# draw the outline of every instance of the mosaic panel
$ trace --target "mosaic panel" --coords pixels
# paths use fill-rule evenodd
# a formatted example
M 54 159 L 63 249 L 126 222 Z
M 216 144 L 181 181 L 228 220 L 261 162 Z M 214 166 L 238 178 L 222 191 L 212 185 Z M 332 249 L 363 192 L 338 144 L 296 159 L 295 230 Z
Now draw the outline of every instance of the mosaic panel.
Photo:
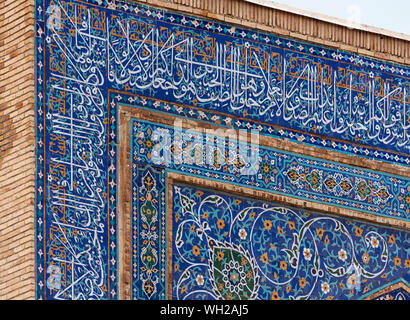
M 223 182 L 227 182 L 277 193 L 308 200 L 361 211 L 384 216 L 407 220 L 410 214 L 410 203 L 406 202 L 410 195 L 410 183 L 409 179 L 327 161 L 317 159 L 257 145 L 239 142 L 228 138 L 218 139 L 213 135 L 202 134 L 194 128 L 186 129 L 157 124 L 140 120 L 131 120 L 131 127 L 132 144 L 131 148 L 133 159 L 147 164 L 154 163 L 161 165 L 169 170 Z
M 192 106 L 198 106 L 208 110 L 217 110 L 252 119 L 319 134 L 405 152 L 409 151 L 408 137 L 409 117 L 408 103 L 410 83 L 404 75 L 405 69 L 395 66 L 385 66 L 374 61 L 365 61 L 364 57 L 350 56 L 340 51 L 334 52 L 323 48 L 236 27 L 220 24 L 216 22 L 150 9 L 143 10 L 126 5 L 124 10 L 142 15 L 151 15 L 151 20 L 142 22 L 120 13 L 112 18 L 107 30 L 108 80 L 115 89 L 134 92 Z M 399 69 L 399 75 L 394 77 L 386 74 Z
M 163 112 L 174 113 L 190 112 L 190 117 L 204 116 L 203 121 L 215 122 L 212 118 L 220 111 L 227 115 L 218 114 L 219 120 L 236 119 L 235 126 L 254 127 L 263 133 L 346 153 L 409 166 L 409 69 L 405 66 L 388 63 L 255 31 L 123 1 L 69 1 L 35 0 L 36 100 L 36 299 L 118 299 L 117 188 L 118 100 L 111 93 L 128 99 L 130 104 L 150 109 L 164 108 Z M 407 182 L 399 177 L 397 185 L 390 181 L 379 182 L 379 177 L 367 177 L 378 184 L 372 185 L 368 194 L 364 185 L 364 195 L 373 202 L 368 207 L 376 208 L 374 201 L 387 197 L 393 206 L 383 205 L 376 214 L 395 215 L 406 220 L 406 205 L 410 200 L 404 187 L 400 200 L 398 188 Z M 331 193 L 341 193 L 345 184 L 334 175 L 334 187 L 330 182 Z M 145 106 L 142 96 L 153 97 L 153 104 Z M 145 283 L 156 280 L 145 271 Z M 382 185 L 395 187 L 380 192 Z M 348 200 L 349 204 L 361 202 L 355 198 Z
M 154 110 L 160 113 L 171 114 L 176 117 L 190 119 L 202 122 L 211 122 L 225 128 L 232 128 L 236 130 L 257 130 L 260 135 L 266 136 L 279 139 L 286 139 L 293 142 L 326 150 L 330 150 L 345 154 L 363 158 L 382 161 L 388 163 L 406 166 L 410 165 L 410 159 L 407 154 L 401 154 L 386 150 L 380 150 L 362 145 L 355 145 L 329 138 L 319 137 L 313 134 L 299 132 L 295 130 L 284 128 L 279 129 L 274 125 L 266 123 L 262 123 L 248 119 L 233 116 L 228 114 L 224 115 L 216 111 L 199 109 L 194 107 L 167 102 L 159 99 L 127 93 L 112 92 L 108 95 L 112 106 L 124 105 L 143 110 Z M 116 121 L 114 116 L 111 121 Z
M 131 289 L 133 297 L 137 299 L 165 299 L 166 259 L 166 203 L 165 170 L 152 168 L 136 164 L 133 166 L 132 177 L 132 246 L 133 256 L 131 264 L 133 272 Z
M 347 219 L 342 219 L 275 204 L 227 194 L 216 191 L 186 185 L 174 184 L 172 188 L 173 192 L 171 217 L 167 221 L 172 227 L 172 254 L 169 262 L 171 273 L 167 281 L 172 281 L 172 291 L 167 298 L 176 299 L 356 299 L 380 287 L 391 279 L 409 280 L 410 254 L 408 249 L 409 241 L 408 233 L 392 229 L 378 227 Z M 398 299 L 408 297 L 401 292 L 397 292 Z
M 408 233 L 363 224 L 355 221 L 339 219 L 269 203 L 237 197 L 208 190 L 179 185 L 173 185 L 173 210 L 172 219 L 174 239 L 172 261 L 172 296 L 179 299 L 354 299 L 371 290 L 378 287 L 388 278 L 409 278 L 410 259 L 408 255 L 403 255 L 402 248 L 408 245 Z

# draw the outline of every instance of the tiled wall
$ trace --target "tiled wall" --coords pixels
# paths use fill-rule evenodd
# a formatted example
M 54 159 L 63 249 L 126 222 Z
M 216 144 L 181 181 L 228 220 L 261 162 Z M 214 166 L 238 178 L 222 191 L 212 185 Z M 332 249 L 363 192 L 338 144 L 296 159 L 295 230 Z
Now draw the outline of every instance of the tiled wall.
M 160 0 L 131 2 L 73 1 L 6 1 L 0 3 L 0 174 L 0 278 L 0 298 L 71 299 L 84 298 L 113 299 L 144 296 L 144 289 L 130 277 L 136 274 L 129 261 L 140 258 L 120 249 L 132 245 L 132 223 L 122 221 L 126 216 L 119 208 L 131 203 L 132 191 L 120 184 L 119 177 L 124 155 L 119 155 L 120 140 L 133 135 L 130 130 L 124 134 L 117 114 L 123 106 L 146 112 L 155 111 L 149 120 L 155 123 L 169 116 L 179 116 L 211 125 L 220 125 L 237 130 L 255 128 L 261 132 L 261 144 L 269 148 L 303 155 L 301 159 L 313 158 L 310 171 L 292 182 L 261 175 L 261 185 L 248 184 L 254 201 L 262 201 L 258 193 L 266 192 L 280 202 L 319 211 L 325 210 L 338 215 L 378 223 L 379 233 L 387 236 L 384 227 L 395 227 L 402 238 L 408 239 L 408 218 L 410 205 L 408 141 L 405 121 L 408 113 L 406 97 L 409 72 L 409 43 L 405 40 L 353 29 L 241 1 Z M 330 134 L 330 130 L 310 126 L 297 121 L 285 122 L 261 117 L 250 108 L 238 109 L 236 103 L 217 106 L 200 99 L 204 94 L 190 97 L 186 90 L 200 89 L 200 82 L 189 81 L 181 62 L 174 63 L 182 75 L 169 70 L 166 63 L 152 75 L 148 70 L 159 62 L 153 58 L 151 48 L 166 48 L 167 33 L 158 36 L 159 46 L 154 46 L 150 25 L 159 26 L 176 37 L 197 38 L 195 50 L 209 48 L 212 41 L 222 45 L 229 40 L 244 45 L 237 58 L 252 49 L 245 46 L 246 41 L 258 52 L 272 53 L 295 62 L 307 59 L 317 65 L 353 70 L 354 79 L 375 79 L 375 98 L 383 102 L 383 83 L 392 90 L 391 114 L 384 128 L 394 127 L 396 131 L 384 130 L 382 139 L 375 141 L 353 134 Z M 340 182 L 334 174 L 335 189 L 328 189 L 334 184 L 321 175 L 321 190 L 328 193 L 330 201 L 322 201 L 308 177 L 314 170 L 315 161 L 322 163 L 339 162 L 334 169 L 348 168 L 351 185 L 361 182 L 354 178 L 368 174 L 363 190 L 352 188 L 351 198 L 343 199 Z M 347 297 L 358 298 L 399 279 L 407 279 L 407 245 L 400 245 L 401 277 L 386 273 L 384 280 Z M 164 269 L 172 237 L 166 231 L 162 236 L 161 276 L 165 287 L 169 272 Z M 259 57 L 254 62 L 252 76 L 266 76 L 258 62 L 275 61 Z M 370 89 L 355 88 L 351 97 L 366 100 Z M 233 175 L 225 182 L 237 189 L 240 179 Z M 272 288 L 269 297 L 275 292 L 285 298 L 290 292 Z M 255 94 L 260 83 L 250 82 L 247 89 Z M 153 288 L 154 277 L 149 277 L 145 266 L 145 282 Z M 200 176 L 191 168 L 183 173 L 191 176 L 192 181 Z M 283 189 L 298 188 L 303 179 L 305 191 L 293 189 L 293 195 Z M 236 64 L 231 62 L 239 76 L 245 64 Z M 218 65 L 212 60 L 200 60 L 212 68 Z M 169 174 L 169 166 L 152 167 Z M 177 87 L 181 76 L 188 86 Z M 170 87 L 161 80 L 168 73 Z M 287 169 L 276 167 L 277 173 L 291 172 Z M 118 196 L 120 188 L 124 188 L 124 200 Z M 339 103 L 349 99 L 341 93 Z M 170 55 L 165 49 L 157 57 Z M 182 42 L 176 58 L 184 51 Z M 299 80 L 295 84 L 303 86 L 305 79 Z M 171 292 L 163 287 L 162 295 Z M 402 122 L 397 121 L 399 114 L 403 115 Z M 173 190 L 166 186 L 165 194 Z M 128 243 L 121 248 L 121 241 Z

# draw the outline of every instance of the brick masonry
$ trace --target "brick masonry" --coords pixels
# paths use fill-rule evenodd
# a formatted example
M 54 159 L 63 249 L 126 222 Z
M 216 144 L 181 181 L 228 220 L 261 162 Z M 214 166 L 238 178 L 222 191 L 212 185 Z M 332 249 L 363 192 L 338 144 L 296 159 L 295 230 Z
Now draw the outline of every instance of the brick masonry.
M 34 251 L 35 205 L 35 80 L 34 23 L 34 0 L 0 0 L 0 7 L 0 232 L 0 299 L 35 299 L 35 255 Z M 410 65 L 410 41 L 362 30 L 353 29 L 328 22 L 250 3 L 240 0 L 141 0 L 136 2 L 145 3 L 149 5 L 244 26 L 348 51 L 376 58 Z M 366 161 L 340 154 L 332 153 L 333 160 L 388 172 L 394 171 L 395 167 L 381 166 L 379 162 Z M 300 152 L 300 145 L 290 143 L 282 147 L 287 151 Z M 306 153 L 316 153 L 314 149 Z M 404 171 L 402 175 L 409 176 Z

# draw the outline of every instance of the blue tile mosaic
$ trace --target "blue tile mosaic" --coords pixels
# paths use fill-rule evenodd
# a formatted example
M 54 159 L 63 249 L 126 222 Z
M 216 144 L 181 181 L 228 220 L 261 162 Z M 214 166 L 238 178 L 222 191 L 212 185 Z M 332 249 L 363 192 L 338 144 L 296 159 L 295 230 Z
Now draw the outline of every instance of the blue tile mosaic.
M 382 216 L 408 220 L 410 216 L 410 206 L 406 201 L 410 188 L 410 180 L 406 178 L 393 176 L 385 173 L 344 165 L 334 162 L 322 160 L 249 143 L 239 143 L 235 140 L 227 138 L 218 141 L 215 136 L 199 132 L 195 128 L 185 129 L 158 124 L 147 121 L 131 119 L 131 145 L 132 155 L 135 160 L 147 164 L 156 164 L 173 171 L 217 181 L 230 183 L 263 190 L 307 200 L 360 211 Z M 215 155 L 210 160 L 208 155 Z M 226 156 L 222 156 L 226 152 L 230 153 Z M 166 138 L 169 142 L 163 143 Z
M 410 89 L 410 69 L 406 66 L 371 59 L 357 55 L 231 25 L 124 1 L 69 1 L 35 0 L 36 134 L 36 299 L 118 299 L 118 236 L 117 232 L 118 134 L 118 103 L 126 103 L 133 106 L 230 126 L 239 129 L 254 129 L 265 135 L 386 162 L 409 167 Z M 352 208 L 353 204 L 360 205 L 355 209 L 408 220 L 410 201 L 410 192 L 407 179 L 369 172 L 361 169 L 342 174 L 338 168 L 318 168 L 315 164 L 301 163 L 303 157 L 295 163 L 285 163 L 280 172 L 283 180 L 267 181 L 261 172 L 260 188 L 279 193 L 285 188 L 303 198 L 316 197 L 315 187 L 327 192 L 333 204 Z M 153 263 L 144 265 L 145 270 L 132 282 L 133 288 L 141 288 L 144 282 L 148 290 L 135 293 L 135 297 L 143 297 L 152 288 L 151 297 L 162 298 L 163 263 L 160 259 Z M 164 252 L 164 244 L 156 243 L 149 251 Z M 163 175 L 162 166 L 151 173 L 154 178 Z M 159 194 L 165 191 L 157 178 L 155 191 Z M 300 172 L 299 164 L 309 168 L 309 174 Z M 154 194 L 154 189 L 141 187 L 141 192 Z M 302 191 L 301 183 L 307 183 L 307 189 Z M 364 207 L 364 199 L 372 200 Z M 274 170 L 266 163 L 265 170 Z M 240 183 L 234 177 L 231 183 Z
M 278 204 L 249 199 L 216 191 L 180 184 L 173 184 L 172 215 L 168 222 L 173 234 L 171 261 L 171 272 L 166 281 L 171 281 L 172 292 L 162 292 L 172 299 L 232 299 L 236 300 L 249 299 L 358 299 L 383 286 L 393 278 L 408 283 L 410 263 L 409 256 L 403 256 L 404 239 L 408 239 L 408 233 L 401 231 L 315 213 Z M 408 295 L 400 291 L 393 295 L 398 299 L 407 299 Z M 144 181 L 148 171 L 138 177 L 139 181 Z M 160 291 L 165 286 L 157 284 L 156 290 Z M 141 234 L 141 238 L 135 242 L 142 243 L 145 235 Z M 137 206 L 137 210 L 143 210 L 142 206 Z M 156 261 L 157 254 L 151 259 Z M 160 214 L 155 215 L 160 221 Z M 146 258 L 142 254 L 140 259 Z M 141 292 L 144 287 L 140 285 Z

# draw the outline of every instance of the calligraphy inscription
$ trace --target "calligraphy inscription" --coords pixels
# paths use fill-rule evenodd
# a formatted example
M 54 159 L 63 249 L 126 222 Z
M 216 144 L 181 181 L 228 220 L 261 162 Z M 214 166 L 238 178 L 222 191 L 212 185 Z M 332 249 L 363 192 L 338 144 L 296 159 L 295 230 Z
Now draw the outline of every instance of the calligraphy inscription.
M 408 107 L 410 87 L 407 68 L 399 65 L 386 65 L 381 62 L 290 40 L 201 19 L 183 16 L 149 8 L 141 9 L 137 6 L 131 13 L 111 10 L 103 10 L 61 1 L 60 13 L 62 26 L 54 26 L 51 31 L 67 29 L 76 41 L 76 60 L 95 64 L 95 78 L 86 78 L 89 85 L 97 85 L 163 98 L 167 100 L 214 110 L 219 110 L 236 115 L 323 135 L 404 152 L 409 152 L 410 111 Z
M 158 97 L 211 110 L 219 110 L 239 116 L 276 124 L 291 128 L 405 152 L 409 152 L 409 141 L 410 115 L 408 106 L 409 100 L 410 83 L 408 78 L 389 74 L 373 67 L 381 62 L 363 62 L 363 58 L 355 57 L 347 62 L 340 62 L 342 52 L 335 53 L 329 58 L 323 49 L 282 39 L 255 33 L 249 39 L 250 32 L 241 31 L 236 27 L 223 26 L 224 34 L 214 22 L 170 15 L 150 21 L 142 21 L 136 17 L 119 15 L 107 20 L 107 63 L 108 80 L 115 88 Z M 357 60 L 357 64 L 350 63 Z

